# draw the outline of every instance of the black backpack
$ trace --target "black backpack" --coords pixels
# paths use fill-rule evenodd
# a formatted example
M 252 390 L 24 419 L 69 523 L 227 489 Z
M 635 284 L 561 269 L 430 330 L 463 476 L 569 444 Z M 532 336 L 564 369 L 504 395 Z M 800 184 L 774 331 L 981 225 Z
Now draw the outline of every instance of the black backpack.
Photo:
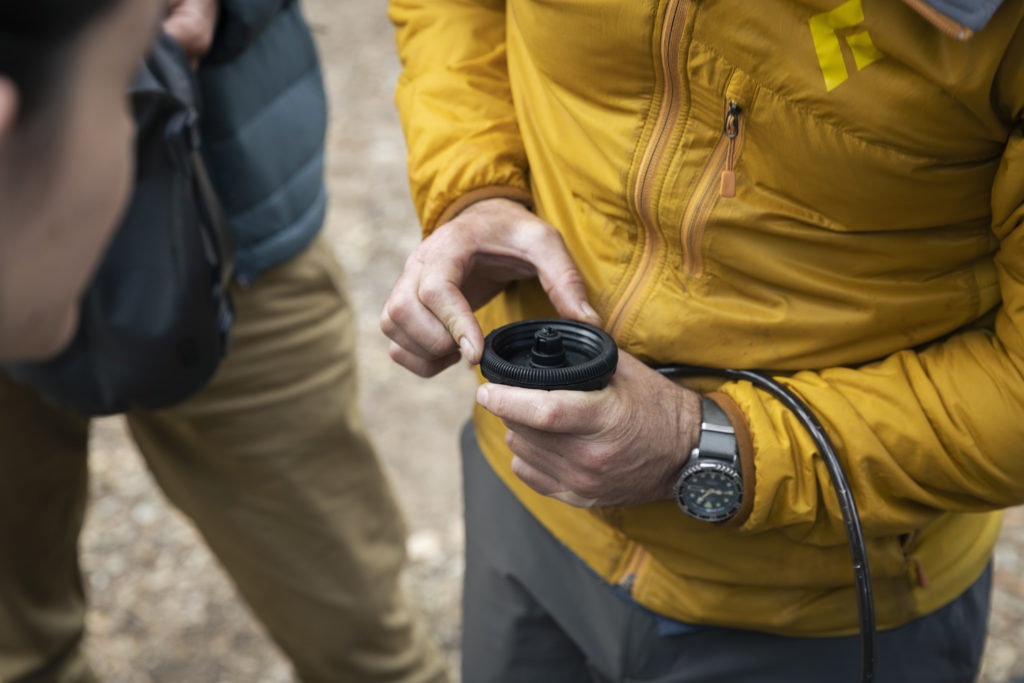
M 161 35 L 130 91 L 136 124 L 136 180 L 130 205 L 82 301 L 79 327 L 70 345 L 56 358 L 42 362 L 5 365 L 10 377 L 32 388 L 55 405 L 87 415 L 107 415 L 133 409 L 153 410 L 175 405 L 208 383 L 225 353 L 234 316 L 228 285 L 233 275 L 231 239 L 228 224 L 200 157 L 198 88 L 186 58 L 173 39 Z

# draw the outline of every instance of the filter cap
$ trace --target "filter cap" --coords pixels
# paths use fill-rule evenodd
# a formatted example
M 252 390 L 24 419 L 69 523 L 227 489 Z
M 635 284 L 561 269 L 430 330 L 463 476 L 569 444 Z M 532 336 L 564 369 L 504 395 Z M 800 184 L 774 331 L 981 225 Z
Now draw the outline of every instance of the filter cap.
M 603 389 L 608 383 L 616 370 L 618 355 L 617 347 L 610 335 L 595 326 L 575 321 L 552 319 L 538 319 L 512 323 L 494 330 L 486 337 L 481 363 L 482 374 L 491 382 L 519 387 L 549 390 L 564 389 L 587 391 Z

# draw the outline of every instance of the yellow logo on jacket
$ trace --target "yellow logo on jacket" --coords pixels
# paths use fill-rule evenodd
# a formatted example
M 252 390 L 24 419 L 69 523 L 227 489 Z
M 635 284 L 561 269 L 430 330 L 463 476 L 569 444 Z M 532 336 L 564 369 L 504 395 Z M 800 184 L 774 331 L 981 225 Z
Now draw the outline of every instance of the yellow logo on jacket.
M 847 80 L 849 75 L 843 48 L 844 42 L 852 56 L 853 61 L 858 71 L 881 59 L 883 55 L 875 46 L 866 30 L 854 31 L 865 19 L 861 0 L 849 0 L 833 10 L 813 16 L 809 21 L 810 30 L 827 91 L 832 90 Z

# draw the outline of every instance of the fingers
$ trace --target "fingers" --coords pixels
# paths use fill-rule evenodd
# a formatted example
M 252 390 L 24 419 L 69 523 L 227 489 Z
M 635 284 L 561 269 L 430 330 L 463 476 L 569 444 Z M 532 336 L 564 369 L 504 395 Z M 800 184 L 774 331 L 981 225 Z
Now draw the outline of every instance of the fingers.
M 390 340 L 389 355 L 395 362 L 421 377 L 432 377 L 459 361 L 461 353 L 451 337 L 439 321 L 414 302 L 408 306 L 403 303 L 390 303 L 385 306 L 380 323 L 381 329 Z
M 548 490 L 553 493 L 570 491 L 578 496 L 575 504 L 586 498 L 597 498 L 604 489 L 610 460 L 606 451 L 599 446 L 567 436 L 557 435 L 552 437 L 512 423 L 505 435 L 506 444 L 513 454 L 531 468 L 558 482 L 558 486 Z
M 472 364 L 479 363 L 483 347 L 483 336 L 469 303 L 460 286 L 465 276 L 460 267 L 446 272 L 439 269 L 427 268 L 420 281 L 420 287 L 417 293 L 418 300 L 447 333 L 449 340 L 454 340 L 467 361 Z
M 478 202 L 467 209 L 463 216 L 479 216 L 483 221 L 490 222 L 495 215 L 500 215 L 500 220 L 491 224 L 497 228 L 496 234 L 484 237 L 491 244 L 501 244 L 510 249 L 510 255 L 522 263 L 529 264 L 540 281 L 546 293 L 560 315 L 566 318 L 601 325 L 600 318 L 587 301 L 587 293 L 583 278 L 572 259 L 558 230 L 542 220 L 520 204 L 507 200 L 496 199 Z
M 584 435 L 598 432 L 607 410 L 593 410 L 597 402 L 605 398 L 602 392 L 550 391 L 514 387 L 490 383 L 486 383 L 478 387 L 476 399 L 481 406 L 504 420 L 546 435 Z
M 481 406 L 501 419 L 506 427 L 505 444 L 515 457 L 515 473 L 534 490 L 577 507 L 641 504 L 668 499 L 674 481 L 696 439 L 692 418 L 683 417 L 700 413 L 696 394 L 671 382 L 624 351 L 617 373 L 607 388 L 590 392 L 534 390 L 487 383 L 478 387 L 477 400 Z
M 599 503 L 597 494 L 604 478 L 602 450 L 588 447 L 589 437 L 596 429 L 595 415 L 607 413 L 589 408 L 594 396 L 600 392 L 541 391 L 490 384 L 485 384 L 478 388 L 478 402 L 485 408 L 502 418 L 508 428 L 505 437 L 506 444 L 514 454 L 513 471 L 535 491 L 578 507 L 591 507 Z
M 392 340 L 391 357 L 420 376 L 432 376 L 454 362 L 458 352 L 471 364 L 479 363 L 483 352 L 484 336 L 472 311 L 491 299 L 511 282 L 537 276 L 562 317 L 598 324 L 602 322 L 586 300 L 586 287 L 556 229 L 540 220 L 518 203 L 503 199 L 488 199 L 473 204 L 422 242 L 410 257 L 381 314 L 381 330 Z
M 545 292 L 559 314 L 565 318 L 589 323 L 598 326 L 602 324 L 600 317 L 588 302 L 586 287 L 582 276 L 569 254 L 559 233 L 552 229 L 546 232 L 546 239 L 530 241 L 527 258 L 537 264 L 538 278 Z
M 417 253 L 414 253 L 407 262 L 405 269 L 397 282 L 383 308 L 381 318 L 381 330 L 393 341 L 413 354 L 427 358 L 438 358 L 448 355 L 457 350 L 452 338 L 440 320 L 428 309 L 423 305 L 418 291 L 423 265 Z
M 534 490 L 542 495 L 548 496 L 573 506 L 583 508 L 595 507 L 599 499 L 595 497 L 586 497 L 569 490 L 563 482 L 540 469 L 517 455 L 512 458 L 511 467 L 513 473 Z
M 549 495 L 551 497 L 578 508 L 591 508 L 598 504 L 599 498 L 586 498 L 570 491 L 556 493 Z
M 451 366 L 459 362 L 462 357 L 458 352 L 440 358 L 430 359 L 410 353 L 393 341 L 389 346 L 389 357 L 395 362 L 421 377 L 428 378 L 436 375 Z
M 392 342 L 389 353 L 393 360 L 419 376 L 430 377 L 459 361 L 460 355 L 471 363 L 479 362 L 483 344 L 482 334 L 468 303 L 456 283 L 461 278 L 461 269 L 456 258 L 447 273 L 436 266 L 432 268 L 427 266 L 430 250 L 422 245 L 408 260 L 406 267 L 383 308 L 380 321 L 381 330 Z
M 518 456 L 512 457 L 511 468 L 513 473 L 540 494 L 549 496 L 560 493 L 565 491 L 565 487 L 554 477 L 536 468 Z
M 209 51 L 213 40 L 219 8 L 219 0 L 174 0 L 168 4 L 168 14 L 163 22 L 163 30 L 178 43 L 194 65 Z

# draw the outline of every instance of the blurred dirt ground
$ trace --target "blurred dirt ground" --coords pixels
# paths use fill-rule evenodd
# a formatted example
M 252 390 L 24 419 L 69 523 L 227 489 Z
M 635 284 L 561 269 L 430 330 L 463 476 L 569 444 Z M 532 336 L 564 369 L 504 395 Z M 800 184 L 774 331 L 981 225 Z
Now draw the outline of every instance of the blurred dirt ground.
M 329 170 L 332 205 L 327 229 L 348 275 L 353 300 L 359 314 L 361 388 L 364 410 L 380 453 L 404 504 L 410 525 L 408 583 L 456 672 L 462 562 L 461 495 L 457 456 L 457 430 L 469 413 L 474 377 L 461 367 L 428 381 L 418 379 L 389 362 L 377 322 L 379 310 L 407 254 L 418 241 L 418 227 L 406 192 L 404 145 L 391 101 L 398 70 L 383 1 L 306 0 L 305 6 L 321 48 L 332 105 Z M 189 523 L 168 506 L 124 434 L 120 419 L 97 421 L 92 443 L 92 503 L 82 543 L 84 572 L 91 599 L 87 645 L 97 671 L 107 683 L 285 683 L 294 681 L 289 666 L 234 594 L 234 590 Z M 1024 509 L 1010 510 L 996 559 L 996 584 L 983 683 L 1024 682 Z

